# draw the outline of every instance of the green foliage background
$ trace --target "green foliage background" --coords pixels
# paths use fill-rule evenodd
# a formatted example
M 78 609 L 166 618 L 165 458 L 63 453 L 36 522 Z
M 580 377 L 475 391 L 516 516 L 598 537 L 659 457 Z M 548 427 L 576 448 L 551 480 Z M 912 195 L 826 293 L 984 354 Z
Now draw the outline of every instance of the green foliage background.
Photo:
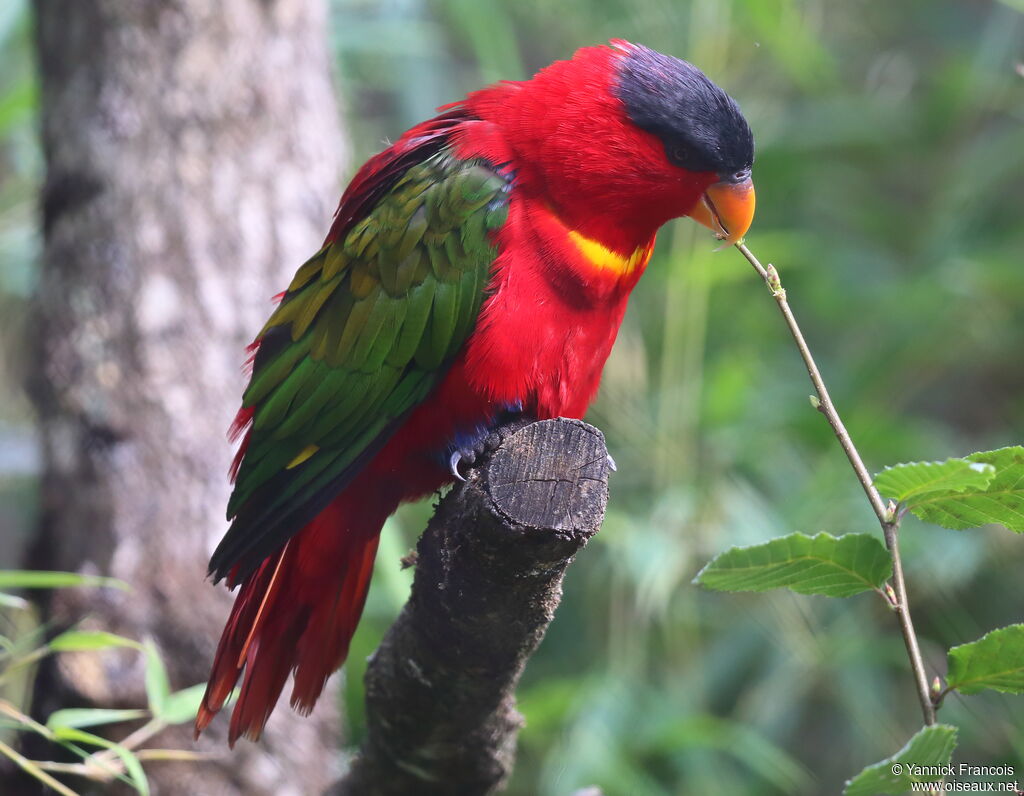
M 758 215 L 747 242 L 762 259 L 775 262 L 840 409 L 872 470 L 910 459 L 939 459 L 1020 442 L 1024 425 L 1024 193 L 1024 7 L 1019 0 L 904 0 L 898 3 L 810 0 L 494 0 L 332 0 L 331 34 L 358 162 L 441 104 L 495 78 L 519 78 L 583 45 L 621 36 L 694 61 L 740 101 L 756 134 Z M 719 550 L 797 531 L 878 532 L 873 516 L 825 422 L 809 405 L 807 376 L 763 286 L 737 252 L 715 252 L 707 234 L 686 220 L 664 230 L 654 259 L 635 296 L 590 419 L 604 429 L 618 464 L 606 526 L 571 568 L 560 613 L 527 673 L 519 696 L 527 722 L 511 793 L 553 795 L 598 783 L 609 794 L 814 794 L 839 792 L 845 777 L 900 748 L 921 723 L 901 641 L 883 603 L 871 595 L 839 601 L 780 593 L 729 596 L 701 591 L 689 581 Z M 22 308 L 33 282 L 39 239 L 34 208 L 42 162 L 34 136 L 35 93 L 25 1 L 0 5 L 0 567 L 16 564 L 14 540 L 30 526 L 34 496 L 30 413 L 18 387 Z M 956 532 L 906 518 L 902 540 L 916 622 L 930 669 L 944 672 L 945 649 L 1021 619 L 1022 539 L 1001 529 Z M 355 640 L 345 693 L 355 744 L 361 735 L 362 662 L 396 614 L 409 585 L 396 563 L 422 529 L 429 505 L 402 510 L 386 531 L 365 619 Z M 958 761 L 1024 766 L 1024 719 L 1018 698 L 985 695 L 947 700 L 942 719 L 960 728 Z

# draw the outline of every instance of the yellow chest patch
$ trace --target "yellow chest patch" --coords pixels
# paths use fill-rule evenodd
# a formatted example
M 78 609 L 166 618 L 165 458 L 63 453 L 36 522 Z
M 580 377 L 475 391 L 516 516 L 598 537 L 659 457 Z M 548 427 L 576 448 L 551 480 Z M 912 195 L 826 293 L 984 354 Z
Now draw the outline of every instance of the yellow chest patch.
M 650 258 L 653 248 L 653 241 L 637 248 L 630 255 L 623 255 L 613 250 L 596 240 L 588 238 L 577 231 L 573 230 L 568 233 L 569 238 L 577 248 L 586 261 L 596 269 L 610 272 L 620 276 L 624 276 L 629 274 L 639 267 L 645 267 Z

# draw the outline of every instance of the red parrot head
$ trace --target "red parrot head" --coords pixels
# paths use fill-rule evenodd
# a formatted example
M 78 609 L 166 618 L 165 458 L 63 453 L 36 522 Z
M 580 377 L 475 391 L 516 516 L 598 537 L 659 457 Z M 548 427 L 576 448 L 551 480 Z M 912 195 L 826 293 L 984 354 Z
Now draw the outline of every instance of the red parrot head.
M 528 81 L 504 83 L 469 96 L 467 104 L 484 118 L 496 121 L 507 131 L 517 169 L 517 181 L 544 199 L 568 226 L 626 252 L 649 237 L 671 217 L 689 216 L 712 229 L 727 245 L 740 240 L 751 224 L 755 205 L 752 181 L 753 135 L 736 102 L 690 63 L 629 42 L 614 40 L 611 45 L 581 48 L 571 60 L 555 62 Z

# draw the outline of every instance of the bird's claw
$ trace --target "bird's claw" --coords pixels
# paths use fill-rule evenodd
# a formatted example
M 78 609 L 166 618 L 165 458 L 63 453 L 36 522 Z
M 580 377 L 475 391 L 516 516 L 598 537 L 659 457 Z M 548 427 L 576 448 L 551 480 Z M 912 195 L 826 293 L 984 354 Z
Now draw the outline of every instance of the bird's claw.
M 609 469 L 614 472 L 617 472 L 617 466 L 615 461 L 611 454 L 607 454 L 607 461 Z
M 466 480 L 459 471 L 458 466 L 464 456 L 460 450 L 456 449 L 451 455 L 449 459 L 449 466 L 451 474 L 459 481 L 465 482 Z
M 528 418 L 522 417 L 518 411 L 502 412 L 494 421 L 494 427 L 489 430 L 481 428 L 477 435 L 461 442 L 461 447 L 456 447 L 448 457 L 448 469 L 454 479 L 463 482 L 467 480 L 459 470 L 460 465 L 472 466 L 476 464 L 489 452 L 496 450 L 504 440 L 531 422 Z

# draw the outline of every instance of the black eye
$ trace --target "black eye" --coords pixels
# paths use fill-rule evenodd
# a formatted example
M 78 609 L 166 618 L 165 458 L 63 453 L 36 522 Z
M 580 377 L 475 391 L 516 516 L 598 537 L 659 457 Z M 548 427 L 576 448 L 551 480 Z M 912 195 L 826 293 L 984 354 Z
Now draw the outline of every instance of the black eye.
M 694 172 L 707 171 L 710 167 L 702 156 L 691 146 L 679 140 L 671 140 L 665 143 L 665 149 L 668 160 L 675 166 Z
M 689 167 L 694 159 L 692 151 L 689 147 L 679 142 L 670 142 L 666 144 L 666 153 L 669 161 L 678 166 L 685 168 Z

